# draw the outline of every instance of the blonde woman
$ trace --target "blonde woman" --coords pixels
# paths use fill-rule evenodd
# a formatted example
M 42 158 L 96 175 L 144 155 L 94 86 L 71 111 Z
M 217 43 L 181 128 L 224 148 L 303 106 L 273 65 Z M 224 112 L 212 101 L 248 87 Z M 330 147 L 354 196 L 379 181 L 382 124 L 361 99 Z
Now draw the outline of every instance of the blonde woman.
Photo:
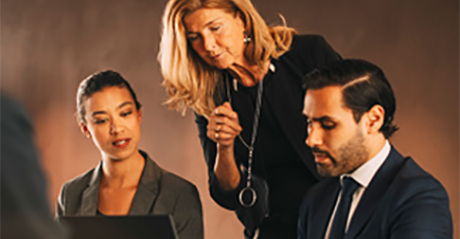
M 302 115 L 304 91 L 301 86 L 302 76 L 314 69 L 341 58 L 320 35 L 297 35 L 295 30 L 286 26 L 268 27 L 249 0 L 169 0 L 163 18 L 163 29 L 159 57 L 165 87 L 169 96 L 167 103 L 170 108 L 184 111 L 189 107 L 195 111 L 200 138 L 208 168 L 210 191 L 212 197 L 220 206 L 234 211 L 245 227 L 245 238 L 281 238 L 286 239 L 295 238 L 299 207 L 304 193 L 319 180 L 311 150 L 305 145 L 306 133 L 306 121 Z

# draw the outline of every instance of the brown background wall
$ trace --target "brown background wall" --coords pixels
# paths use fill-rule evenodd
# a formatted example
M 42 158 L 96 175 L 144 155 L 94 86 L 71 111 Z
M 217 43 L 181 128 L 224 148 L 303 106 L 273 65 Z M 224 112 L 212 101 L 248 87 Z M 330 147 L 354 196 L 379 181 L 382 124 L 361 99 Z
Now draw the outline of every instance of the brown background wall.
M 121 72 L 132 84 L 144 106 L 143 134 L 140 147 L 150 153 L 160 165 L 190 180 L 198 186 L 204 206 L 206 238 L 217 238 L 221 239 L 242 238 L 242 228 L 233 214 L 218 207 L 210 198 L 207 188 L 206 168 L 197 136 L 197 131 L 193 121 L 193 114 L 189 111 L 185 117 L 162 106 L 165 97 L 156 57 L 158 51 L 160 20 L 166 0 L 157 1 L 137 0 L 125 1 L 91 0 L 1 0 L 1 87 L 21 100 L 27 107 L 35 123 L 44 168 L 48 175 L 50 203 L 54 205 L 61 185 L 66 181 L 93 167 L 100 158 L 99 153 L 90 141 L 81 135 L 75 123 L 74 116 L 75 93 L 80 80 L 96 71 L 109 68 Z M 459 3 L 455 0 L 346 0 L 303 1 L 291 0 L 253 0 L 255 5 L 269 23 L 279 23 L 277 13 L 283 14 L 290 25 L 298 29 L 300 33 L 315 33 L 324 35 L 329 42 L 342 56 L 364 58 L 381 66 L 386 73 L 395 91 L 398 105 L 396 120 L 401 129 L 391 140 L 404 155 L 412 155 L 418 163 L 440 180 L 447 189 L 450 197 L 455 226 L 455 238 L 458 238 L 459 205 Z

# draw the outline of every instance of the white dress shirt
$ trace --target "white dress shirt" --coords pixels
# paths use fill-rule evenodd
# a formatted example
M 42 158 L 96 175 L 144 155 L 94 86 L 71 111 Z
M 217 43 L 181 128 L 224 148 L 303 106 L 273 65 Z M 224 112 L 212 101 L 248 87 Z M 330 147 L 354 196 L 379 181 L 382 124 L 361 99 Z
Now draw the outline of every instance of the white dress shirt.
M 364 192 L 377 171 L 381 166 L 390 153 L 391 147 L 387 139 L 385 144 L 381 151 L 371 159 L 363 165 L 350 174 L 344 174 L 340 176 L 340 181 L 341 185 L 344 177 L 348 176 L 352 178 L 360 185 L 354 193 L 348 217 L 346 228 L 345 230 L 347 231 L 352 217 L 355 211 Z M 335 207 L 331 215 L 324 239 L 329 239 L 330 232 L 333 220 L 341 197 L 341 192 L 337 199 Z

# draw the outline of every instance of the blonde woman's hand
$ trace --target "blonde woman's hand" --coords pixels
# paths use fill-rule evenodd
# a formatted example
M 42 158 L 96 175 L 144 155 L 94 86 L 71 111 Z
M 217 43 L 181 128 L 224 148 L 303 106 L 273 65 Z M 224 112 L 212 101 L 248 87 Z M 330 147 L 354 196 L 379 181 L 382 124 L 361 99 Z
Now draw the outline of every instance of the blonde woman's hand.
M 209 118 L 209 122 L 207 128 L 207 136 L 221 147 L 228 147 L 233 145 L 235 138 L 239 135 L 243 128 L 240 126 L 237 113 L 233 110 L 229 102 L 225 102 L 224 104 L 218 107 L 214 110 L 212 114 Z

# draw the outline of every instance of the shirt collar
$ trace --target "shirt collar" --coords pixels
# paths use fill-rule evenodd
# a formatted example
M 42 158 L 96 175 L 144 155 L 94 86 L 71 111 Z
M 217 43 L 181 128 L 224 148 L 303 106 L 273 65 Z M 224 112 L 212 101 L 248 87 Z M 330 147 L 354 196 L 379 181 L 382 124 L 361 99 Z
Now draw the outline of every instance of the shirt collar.
M 360 184 L 360 186 L 365 188 L 367 187 L 377 171 L 383 163 L 390 153 L 391 147 L 388 141 L 389 140 L 386 140 L 384 145 L 380 152 L 360 167 L 350 174 L 345 174 L 340 176 L 340 182 L 343 182 L 342 181 L 345 176 L 349 176 L 353 178 L 354 180 Z

